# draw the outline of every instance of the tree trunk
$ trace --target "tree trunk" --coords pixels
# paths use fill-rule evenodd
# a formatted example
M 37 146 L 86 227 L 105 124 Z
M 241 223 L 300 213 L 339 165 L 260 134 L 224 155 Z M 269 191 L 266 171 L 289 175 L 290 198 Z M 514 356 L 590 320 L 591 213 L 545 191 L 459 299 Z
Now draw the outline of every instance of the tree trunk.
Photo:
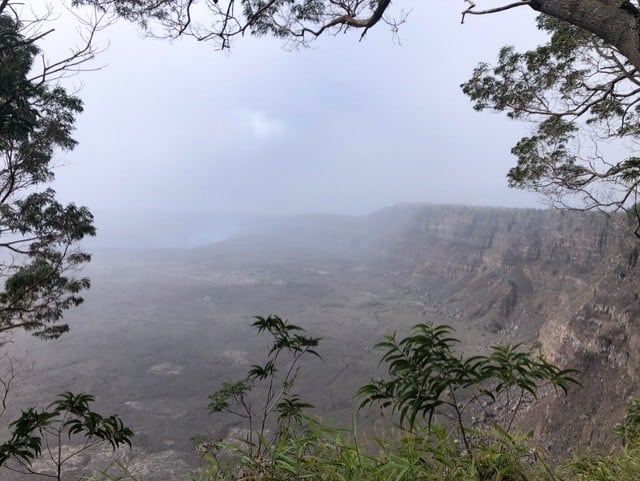
M 629 1 L 613 0 L 532 0 L 530 5 L 535 10 L 566 21 L 594 34 L 616 49 L 630 61 L 640 71 L 640 32 L 639 23 L 640 12 Z

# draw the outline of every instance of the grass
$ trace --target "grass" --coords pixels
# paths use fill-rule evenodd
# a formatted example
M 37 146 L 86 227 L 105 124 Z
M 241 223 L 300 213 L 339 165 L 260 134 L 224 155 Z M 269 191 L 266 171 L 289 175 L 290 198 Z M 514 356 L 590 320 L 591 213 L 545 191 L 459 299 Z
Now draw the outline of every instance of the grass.
M 461 450 L 458 444 L 445 429 L 435 427 L 429 432 L 419 429 L 378 439 L 374 447 L 365 448 L 352 430 L 327 428 L 312 420 L 303 435 L 282 436 L 277 444 L 271 444 L 264 456 L 258 459 L 245 456 L 242 446 L 222 443 L 203 455 L 203 466 L 193 481 L 290 481 L 307 480 L 338 481 L 638 481 L 640 477 L 640 443 L 636 441 L 616 448 L 606 455 L 576 455 L 572 459 L 549 464 L 542 453 L 530 444 L 529 436 L 523 434 L 513 435 L 500 430 L 484 433 L 473 456 Z

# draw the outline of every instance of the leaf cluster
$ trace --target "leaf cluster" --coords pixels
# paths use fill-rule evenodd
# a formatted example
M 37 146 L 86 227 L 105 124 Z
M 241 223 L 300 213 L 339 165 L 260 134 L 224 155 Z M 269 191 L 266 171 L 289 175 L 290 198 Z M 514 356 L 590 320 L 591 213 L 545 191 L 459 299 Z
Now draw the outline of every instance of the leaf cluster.
M 387 0 L 218 0 L 207 2 L 196 2 L 191 0 L 73 0 L 73 5 L 91 5 L 136 23 L 154 35 L 172 38 L 187 35 L 202 41 L 212 41 L 221 49 L 230 48 L 233 39 L 248 33 L 257 36 L 269 35 L 290 41 L 292 46 L 305 45 L 311 40 L 325 33 L 336 34 L 352 29 L 361 31 L 361 37 L 372 27 L 382 21 L 395 30 L 406 19 L 404 14 L 400 20 L 385 17 L 391 2 Z
M 34 74 L 35 61 L 42 53 L 37 44 L 38 36 L 33 34 L 34 26 L 25 27 L 10 3 L 3 2 L 0 11 L 0 275 L 4 288 L 0 289 L 0 332 L 24 328 L 43 338 L 57 337 L 69 328 L 64 324 L 54 324 L 61 319 L 63 311 L 82 302 L 81 291 L 89 287 L 89 279 L 76 277 L 73 272 L 90 259 L 90 255 L 77 249 L 77 243 L 85 237 L 94 235 L 93 217 L 87 208 L 70 204 L 66 206 L 57 201 L 53 189 L 43 187 L 54 179 L 53 165 L 56 151 L 73 149 L 76 144 L 73 134 L 76 116 L 82 112 L 82 101 L 59 85 L 48 80 L 47 74 Z M 44 67 L 53 76 L 53 69 L 67 65 L 64 60 L 56 67 Z M 67 62 L 82 61 L 72 57 Z
M 9 460 L 13 460 L 22 465 L 30 465 L 33 460 L 41 455 L 44 445 L 49 449 L 48 436 L 53 436 L 57 437 L 61 434 L 65 434 L 69 440 L 77 436 L 82 436 L 85 442 L 91 443 L 97 440 L 106 442 L 114 449 L 122 445 L 127 445 L 131 447 L 132 430 L 125 425 L 119 416 L 115 415 L 105 416 L 92 410 L 91 404 L 96 400 L 92 395 L 82 393 L 76 394 L 66 391 L 44 409 L 29 408 L 23 411 L 19 418 L 10 424 L 11 438 L 0 445 L 0 467 L 6 464 Z
M 640 76 L 634 67 L 616 50 L 594 35 L 559 19 L 542 15 L 538 17 L 538 28 L 548 34 L 548 41 L 534 49 L 520 52 L 510 45 L 501 49 L 495 65 L 480 63 L 468 81 L 462 84 L 462 91 L 473 101 L 474 109 L 504 112 L 509 118 L 529 120 L 532 132 L 518 141 L 511 151 L 518 163 L 508 173 L 509 186 L 529 189 L 545 194 L 552 205 L 589 209 L 627 209 L 636 200 L 639 175 L 636 147 L 640 128 Z M 619 151 L 606 149 L 613 142 L 621 143 L 630 155 L 621 157 Z
M 299 365 L 301 358 L 308 357 L 322 358 L 316 351 L 320 338 L 309 336 L 304 329 L 276 315 L 264 317 L 256 316 L 252 326 L 259 333 L 268 334 L 272 340 L 265 363 L 252 365 L 244 378 L 234 382 L 230 381 L 224 382 L 220 389 L 210 395 L 208 408 L 210 413 L 228 413 L 244 419 L 248 425 L 248 433 L 245 440 L 248 453 L 253 456 L 263 453 L 271 440 L 265 439 L 270 418 L 275 417 L 277 425 L 274 440 L 304 423 L 307 410 L 313 408 L 312 404 L 306 402 L 293 390 L 300 369 Z M 266 393 L 262 396 L 254 395 L 255 389 L 259 384 Z
M 468 451 L 471 447 L 468 432 L 471 427 L 465 416 L 468 408 L 473 405 L 484 410 L 483 400 L 494 402 L 500 398 L 506 398 L 505 412 L 512 413 L 507 419 L 505 427 L 508 432 L 516 413 L 528 396 L 535 400 L 541 385 L 548 384 L 565 394 L 570 384 L 579 384 L 573 377 L 575 370 L 563 370 L 548 362 L 541 354 L 522 350 L 520 345 L 505 345 L 493 346 L 489 355 L 480 355 L 467 358 L 459 357 L 453 349 L 459 341 L 451 336 L 453 329 L 446 325 L 423 324 L 415 325 L 410 335 L 399 340 L 394 333 L 375 346 L 385 351 L 380 360 L 380 364 L 385 364 L 389 377 L 375 379 L 358 390 L 358 396 L 362 398 L 360 409 L 375 404 L 399 413 L 401 425 L 414 429 L 418 418 L 425 419 L 429 428 L 434 424 L 436 415 L 451 417 L 455 422 Z

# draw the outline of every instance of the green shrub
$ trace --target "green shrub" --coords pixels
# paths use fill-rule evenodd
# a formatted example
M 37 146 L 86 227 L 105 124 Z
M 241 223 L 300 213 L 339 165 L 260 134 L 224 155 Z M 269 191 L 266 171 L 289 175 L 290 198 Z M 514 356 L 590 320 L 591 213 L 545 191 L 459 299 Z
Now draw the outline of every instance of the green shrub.
M 358 394 L 362 399 L 360 408 L 377 403 L 384 408 L 389 407 L 400 415 L 400 424 L 412 431 L 419 417 L 425 420 L 429 429 L 438 416 L 453 420 L 456 429 L 462 440 L 464 450 L 473 457 L 473 433 L 474 421 L 469 412 L 473 406 L 479 412 L 485 411 L 483 403 L 501 401 L 505 414 L 501 428 L 507 433 L 512 429 L 516 414 L 526 401 L 536 399 L 538 390 L 542 385 L 549 384 L 566 395 L 569 384 L 579 384 L 572 376 L 575 370 L 562 370 L 547 361 L 539 351 L 522 351 L 520 345 L 504 345 L 492 346 L 489 356 L 481 355 L 463 359 L 454 353 L 453 348 L 459 341 L 451 336 L 453 329 L 448 325 L 417 324 L 412 330 L 412 335 L 399 340 L 394 333 L 375 346 L 386 351 L 380 359 L 380 364 L 386 364 L 389 376 L 385 379 L 372 379 L 370 383 L 359 389 Z
M 273 342 L 264 365 L 251 367 L 246 377 L 236 382 L 225 382 L 219 390 L 210 396 L 210 411 L 236 414 L 247 423 L 247 437 L 240 442 L 200 440 L 205 464 L 195 480 L 204 481 L 250 480 L 279 481 L 300 480 L 347 481 L 528 481 L 559 480 L 536 450 L 529 446 L 529 436 L 512 432 L 515 413 L 527 399 L 535 399 L 540 386 L 550 384 L 563 393 L 576 382 L 571 376 L 575 371 L 560 369 L 547 362 L 538 352 L 524 351 L 518 346 L 494 346 L 489 355 L 463 359 L 454 354 L 453 347 L 458 341 L 450 335 L 453 330 L 448 326 L 417 325 L 410 336 L 398 341 L 393 334 L 377 345 L 385 350 L 380 363 L 387 365 L 388 379 L 373 380 L 357 392 L 362 398 L 360 408 L 378 403 L 399 413 L 400 429 L 376 441 L 375 446 L 366 448 L 358 438 L 355 425 L 350 429 L 328 427 L 305 413 L 310 404 L 301 400 L 293 389 L 299 370 L 299 360 L 307 355 L 320 357 L 315 350 L 319 339 L 310 336 L 302 329 L 274 316 L 256 319 L 254 327 L 271 335 Z M 472 404 L 485 400 L 498 401 L 501 397 L 509 413 L 501 426 L 496 423 L 491 429 L 475 426 L 468 412 Z M 250 409 L 257 399 L 251 397 L 258 382 L 266 385 L 266 393 L 255 411 Z M 276 416 L 276 432 L 268 436 L 264 428 L 271 416 Z M 439 424 L 436 418 L 446 419 L 449 414 L 455 424 Z

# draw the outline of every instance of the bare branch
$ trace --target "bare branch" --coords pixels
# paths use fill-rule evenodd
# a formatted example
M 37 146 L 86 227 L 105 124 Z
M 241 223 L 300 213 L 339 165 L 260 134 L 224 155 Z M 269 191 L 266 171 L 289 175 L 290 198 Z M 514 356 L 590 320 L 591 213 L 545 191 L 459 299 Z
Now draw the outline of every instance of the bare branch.
M 464 0 L 471 5 L 465 10 L 461 14 L 461 24 L 464 24 L 465 16 L 468 15 L 484 15 L 496 13 L 508 10 L 522 6 L 527 6 L 531 4 L 531 0 L 523 0 L 498 7 L 479 11 L 473 9 L 476 7 L 475 3 L 468 0 Z

